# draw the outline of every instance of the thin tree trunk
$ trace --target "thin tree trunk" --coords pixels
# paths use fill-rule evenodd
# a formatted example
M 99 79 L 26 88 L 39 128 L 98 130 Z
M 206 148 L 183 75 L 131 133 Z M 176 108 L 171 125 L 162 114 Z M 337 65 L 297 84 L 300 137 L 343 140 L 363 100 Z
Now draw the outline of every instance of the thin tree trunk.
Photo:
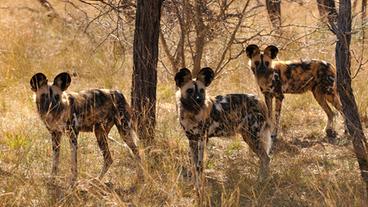
M 178 68 L 178 67 L 175 61 L 174 55 L 171 54 L 169 47 L 162 31 L 163 30 L 160 30 L 160 34 L 159 36 L 163 51 L 164 51 L 171 65 L 171 68 L 174 74 L 177 72 Z
M 186 67 L 185 58 L 185 38 L 187 34 L 188 28 L 186 19 L 188 18 L 187 11 L 188 13 L 187 4 L 188 4 L 187 1 L 183 1 L 183 7 L 182 11 L 184 11 L 182 17 L 179 13 L 180 11 L 176 1 L 174 1 L 175 3 L 175 9 L 177 13 L 177 17 L 179 21 L 180 31 L 180 39 L 177 46 L 177 55 L 175 59 L 175 62 L 182 68 Z M 176 69 L 175 73 L 176 72 L 180 69 Z
M 334 0 L 317 0 L 317 3 L 320 16 L 323 21 L 328 21 L 330 25 L 335 25 L 336 23 L 337 13 L 336 9 L 335 2 Z
M 158 45 L 160 24 L 161 8 L 163 0 L 138 0 L 137 4 L 135 28 L 133 48 L 133 58 L 134 64 L 132 76 L 132 92 L 131 99 L 134 115 L 137 121 L 138 136 L 146 142 L 153 139 L 155 134 L 154 131 L 155 127 L 156 99 L 157 73 L 158 51 Z
M 364 25 L 367 20 L 367 0 L 362 0 L 361 13 L 362 11 L 362 25 Z
M 202 15 L 203 1 L 201 0 L 195 0 L 195 27 L 196 32 L 195 49 L 195 53 L 193 57 L 193 69 L 192 73 L 194 77 L 197 75 L 201 68 L 201 61 L 202 59 L 205 42 L 205 37 L 206 29 L 204 23 L 204 21 Z
M 176 46 L 176 50 L 174 54 L 171 54 L 169 47 L 165 38 L 163 34 L 162 30 L 160 30 L 160 41 L 162 45 L 164 51 L 171 65 L 171 69 L 174 74 L 177 73 L 179 69 L 185 67 L 185 50 L 184 52 L 185 46 L 185 36 L 187 32 L 186 25 L 185 21 L 186 15 L 181 13 L 185 13 L 186 9 L 186 4 L 187 3 L 183 2 L 183 9 L 181 10 L 180 11 L 178 2 L 174 1 L 173 1 L 176 14 L 176 16 L 178 19 L 180 30 L 180 38 Z
M 279 30 L 281 25 L 281 0 L 266 0 L 266 6 L 268 13 L 269 17 L 274 28 L 275 29 Z
M 353 144 L 355 153 L 359 164 L 361 175 L 366 185 L 366 189 L 368 193 L 368 178 L 367 145 L 366 139 L 363 131 L 357 106 L 351 85 L 350 58 L 351 27 L 352 23 L 351 10 L 351 0 L 340 0 L 339 11 L 335 33 L 337 36 L 338 40 L 336 44 L 336 57 L 337 79 L 337 86 L 343 108 L 343 112 L 347 122 L 348 131 L 353 139 Z

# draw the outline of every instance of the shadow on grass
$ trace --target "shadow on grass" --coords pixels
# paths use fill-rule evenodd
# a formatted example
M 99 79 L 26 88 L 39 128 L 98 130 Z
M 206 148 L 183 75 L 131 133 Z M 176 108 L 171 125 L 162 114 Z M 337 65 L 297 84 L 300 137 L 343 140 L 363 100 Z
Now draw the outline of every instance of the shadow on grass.
M 84 204 L 85 205 L 91 204 L 96 205 L 104 205 L 108 201 L 112 201 L 118 205 L 129 206 L 134 206 L 130 203 L 132 200 L 134 195 L 137 191 L 137 186 L 125 188 L 121 186 L 117 186 L 110 182 L 104 183 L 97 179 L 92 179 L 88 180 L 81 181 L 74 187 L 66 187 L 61 185 L 54 181 L 50 181 L 46 182 L 47 193 L 49 197 L 48 202 L 49 206 L 71 206 Z

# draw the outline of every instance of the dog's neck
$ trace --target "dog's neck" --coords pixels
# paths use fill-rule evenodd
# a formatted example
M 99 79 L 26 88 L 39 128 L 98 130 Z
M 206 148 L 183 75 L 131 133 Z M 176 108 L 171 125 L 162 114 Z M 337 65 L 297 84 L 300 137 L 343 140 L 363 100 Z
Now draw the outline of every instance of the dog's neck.
M 61 96 L 59 101 L 55 102 L 51 101 L 48 103 L 44 103 L 44 105 L 41 104 L 43 103 L 37 103 L 37 108 L 40 116 L 43 121 L 48 125 L 55 121 L 60 120 L 65 118 L 65 114 L 69 104 L 68 99 L 68 94 L 64 93 Z

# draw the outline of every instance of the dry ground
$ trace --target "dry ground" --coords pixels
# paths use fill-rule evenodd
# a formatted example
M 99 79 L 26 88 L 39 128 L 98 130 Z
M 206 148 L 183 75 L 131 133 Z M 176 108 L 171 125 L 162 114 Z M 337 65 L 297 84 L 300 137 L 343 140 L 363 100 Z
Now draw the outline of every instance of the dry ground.
M 119 89 L 130 98 L 131 58 L 128 50 L 124 59 L 111 56 L 113 48 L 107 43 L 96 50 L 96 46 L 72 24 L 67 24 L 56 20 L 50 21 L 43 12 L 39 13 L 20 8 L 19 1 L 4 0 L 0 13 L 0 180 L 0 206 L 195 206 L 195 195 L 190 179 L 185 176 L 189 163 L 187 149 L 187 141 L 177 121 L 174 96 L 175 88 L 172 77 L 166 73 L 161 64 L 159 66 L 157 137 L 152 146 L 141 150 L 145 153 L 143 164 L 146 180 L 142 183 L 137 182 L 135 173 L 136 165 L 125 148 L 113 142 L 109 143 L 115 161 L 102 182 L 93 179 L 98 173 L 102 164 L 102 157 L 92 134 L 82 133 L 79 138 L 79 183 L 76 189 L 68 189 L 68 178 L 70 174 L 69 149 L 67 138 L 62 139 L 61 170 L 56 183 L 48 182 L 51 164 L 51 141 L 46 129 L 37 116 L 32 92 L 29 86 L 29 80 L 34 73 L 41 71 L 48 75 L 50 81 L 60 71 L 68 71 L 75 74 L 70 89 L 76 91 L 92 87 Z M 231 139 L 215 138 L 209 141 L 206 167 L 207 187 L 207 204 L 214 206 L 363 206 L 364 191 L 350 139 L 343 136 L 342 117 L 338 118 L 337 127 L 339 135 L 337 144 L 333 145 L 326 142 L 323 131 L 326 120 L 325 115 L 310 93 L 302 95 L 288 95 L 283 108 L 281 137 L 272 158 L 270 180 L 262 184 L 257 182 L 258 160 L 238 136 Z M 209 91 L 212 95 L 231 92 L 246 92 L 261 95 L 247 66 L 247 60 L 244 54 L 230 65 L 227 71 L 215 80 Z M 292 49 L 300 45 L 293 44 L 281 53 L 281 57 L 299 58 L 304 57 L 326 59 L 334 63 L 333 37 L 327 30 L 314 33 L 305 38 L 305 44 L 313 45 L 297 52 Z M 354 88 L 362 118 L 366 120 L 368 100 L 367 85 L 367 70 L 363 70 L 354 80 Z M 316 14 L 316 9 L 310 3 L 300 7 L 312 9 L 313 13 L 305 12 L 284 12 L 285 20 L 293 24 L 299 19 L 299 24 L 314 24 L 312 16 Z M 25 1 L 23 5 L 42 11 L 34 1 Z M 298 32 L 303 33 L 302 29 L 290 28 L 286 36 Z M 120 140 L 115 129 L 110 135 L 117 140 Z M 300 6 L 288 3 L 288 9 L 299 8 Z M 360 46 L 356 37 L 353 41 L 353 48 Z

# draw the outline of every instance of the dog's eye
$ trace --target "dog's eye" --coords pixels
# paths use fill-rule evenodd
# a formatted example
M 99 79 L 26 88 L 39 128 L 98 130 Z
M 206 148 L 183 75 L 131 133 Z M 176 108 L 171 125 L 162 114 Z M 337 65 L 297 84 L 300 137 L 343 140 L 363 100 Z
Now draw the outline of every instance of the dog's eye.
M 259 65 L 259 61 L 255 61 L 255 65 L 258 66 Z
M 194 89 L 191 88 L 187 89 L 187 93 L 191 94 L 192 92 L 193 94 L 193 90 Z
M 200 93 L 204 94 L 203 93 L 206 91 L 204 89 L 200 89 Z
M 269 62 L 267 61 L 266 60 L 265 64 L 268 68 L 269 65 Z

